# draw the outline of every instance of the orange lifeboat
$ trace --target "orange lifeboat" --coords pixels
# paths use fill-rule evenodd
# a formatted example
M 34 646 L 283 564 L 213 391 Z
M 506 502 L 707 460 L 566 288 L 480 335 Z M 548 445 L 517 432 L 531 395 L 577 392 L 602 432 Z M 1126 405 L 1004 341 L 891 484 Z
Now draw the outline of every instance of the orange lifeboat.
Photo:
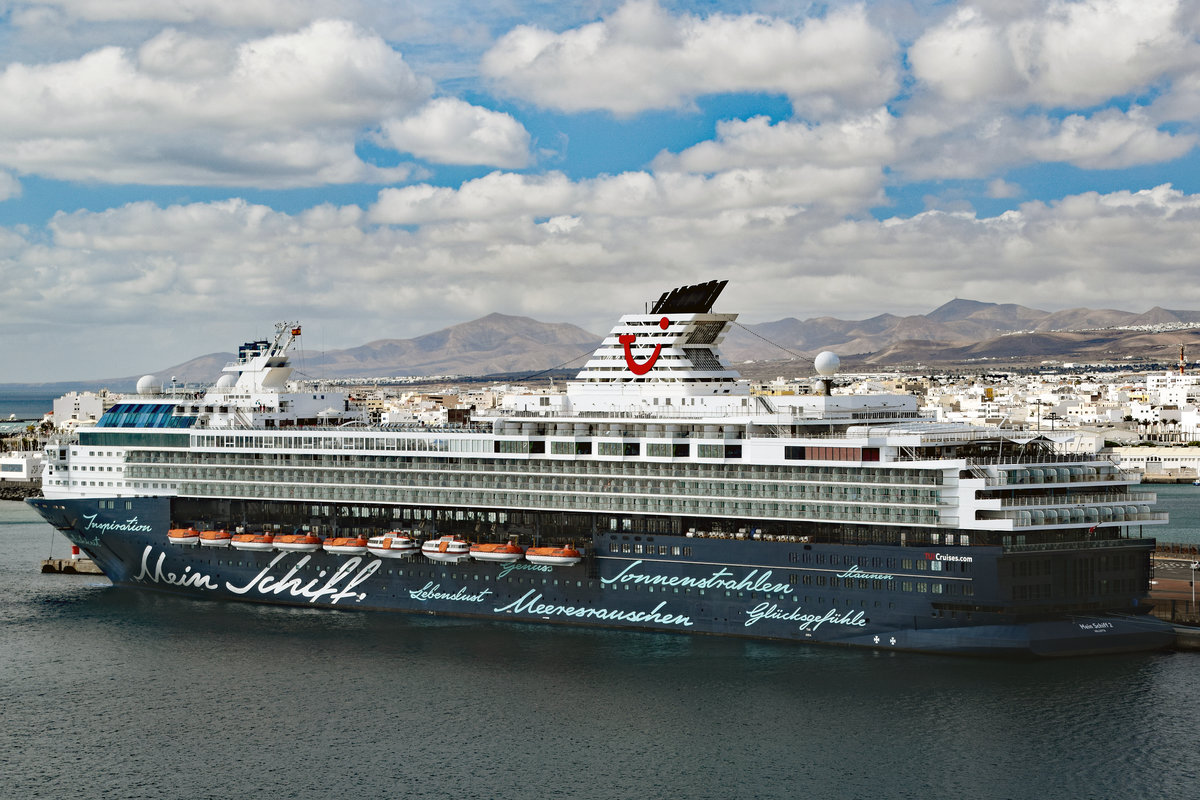
M 200 536 L 199 532 L 192 528 L 184 529 L 170 529 L 168 532 L 168 541 L 174 544 L 196 544 L 199 540 Z
M 337 554 L 361 554 L 366 552 L 368 542 L 365 537 L 332 537 L 324 541 L 323 547 L 326 552 Z
M 447 535 L 435 540 L 428 540 L 422 544 L 421 551 L 424 556 L 435 561 L 454 563 L 467 559 L 470 551 L 470 543 L 451 535 Z
M 199 545 L 207 547 L 225 547 L 229 546 L 232 536 L 228 531 L 218 530 L 204 530 L 199 535 Z
M 525 554 L 525 549 L 511 541 L 502 544 L 494 543 L 473 544 L 470 548 L 470 556 L 474 559 L 482 561 L 501 562 L 512 562 L 519 561 Z
M 416 540 L 400 531 L 393 531 L 386 534 L 369 538 L 367 545 L 368 552 L 380 558 L 403 558 L 410 557 L 418 551 Z
M 273 549 L 273 535 L 268 533 L 240 533 L 232 536 L 230 543 L 233 548 L 241 550 L 260 551 L 268 551 Z
M 314 552 L 321 548 L 323 540 L 319 537 L 311 534 L 281 534 L 274 536 L 273 547 L 278 550 L 292 552 Z
M 570 545 L 559 547 L 531 547 L 526 551 L 525 556 L 528 561 L 535 564 L 543 564 L 557 566 L 567 566 L 576 564 L 582 560 L 582 553 Z

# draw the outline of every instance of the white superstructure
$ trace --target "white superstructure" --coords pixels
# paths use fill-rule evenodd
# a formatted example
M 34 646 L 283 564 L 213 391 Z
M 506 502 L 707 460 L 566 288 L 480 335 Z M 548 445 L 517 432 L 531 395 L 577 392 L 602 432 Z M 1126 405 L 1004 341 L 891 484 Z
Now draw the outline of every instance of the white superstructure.
M 565 392 L 524 393 L 495 409 L 477 412 L 469 424 L 366 426 L 345 394 L 292 384 L 286 353 L 300 326 L 282 323 L 273 341 L 249 343 L 215 386 L 197 398 L 154 397 L 112 407 L 95 429 L 51 445 L 45 484 L 47 497 L 159 495 L 277 502 L 362 505 L 364 514 L 386 514 L 388 508 L 447 509 L 491 522 L 518 511 L 584 513 L 659 520 L 654 525 L 778 529 L 809 523 L 887 528 L 889 537 L 965 545 L 980 534 L 1000 537 L 1047 531 L 1069 537 L 1103 526 L 1165 522 L 1166 515 L 1152 511 L 1153 495 L 1133 488 L 1133 479 L 1106 458 L 1055 453 L 1052 440 L 1038 433 L 921 420 L 911 395 L 756 395 L 718 352 L 735 315 L 710 311 L 724 281 L 665 293 L 649 313 L 622 317 Z M 836 368 L 836 359 L 824 358 L 823 373 Z

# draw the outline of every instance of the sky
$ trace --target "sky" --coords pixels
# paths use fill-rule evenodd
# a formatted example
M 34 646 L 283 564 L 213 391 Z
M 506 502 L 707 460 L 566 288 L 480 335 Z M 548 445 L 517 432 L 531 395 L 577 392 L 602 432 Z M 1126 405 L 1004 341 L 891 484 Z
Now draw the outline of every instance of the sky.
M 750 323 L 796 318 L 923 314 L 956 297 L 1039 308 L 1200 309 L 1200 0 L 887 0 L 857 3 L 502 0 L 496 3 L 347 0 L 0 0 L 0 383 L 87 380 L 142 374 L 267 335 L 279 320 L 302 322 L 305 349 L 323 350 L 420 335 L 496 312 L 576 325 L 598 334 L 674 285 L 729 279 L 717 308 Z

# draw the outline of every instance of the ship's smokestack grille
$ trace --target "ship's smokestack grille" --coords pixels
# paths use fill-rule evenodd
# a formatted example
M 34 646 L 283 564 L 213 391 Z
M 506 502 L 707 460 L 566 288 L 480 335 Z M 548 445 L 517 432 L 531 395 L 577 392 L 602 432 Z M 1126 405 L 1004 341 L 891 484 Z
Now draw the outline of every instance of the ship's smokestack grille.
M 688 313 L 710 313 L 713 305 L 728 281 L 721 280 L 677 288 L 663 294 L 655 304 L 650 313 L 655 314 Z

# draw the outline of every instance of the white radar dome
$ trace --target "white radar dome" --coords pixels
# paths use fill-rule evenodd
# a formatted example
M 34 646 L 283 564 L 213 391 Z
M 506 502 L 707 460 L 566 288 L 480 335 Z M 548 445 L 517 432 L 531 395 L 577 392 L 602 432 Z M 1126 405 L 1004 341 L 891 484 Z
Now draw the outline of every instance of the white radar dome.
M 225 373 L 217 381 L 215 385 L 216 389 L 225 389 L 233 387 L 236 383 L 237 379 L 233 374 Z
M 136 390 L 139 395 L 148 395 L 161 394 L 162 390 L 162 382 L 154 375 L 145 375 L 138 380 L 136 386 Z
M 823 351 L 817 355 L 814 361 L 814 367 L 819 374 L 825 376 L 830 376 L 835 374 L 840 367 L 840 358 L 834 353 L 830 351 Z

